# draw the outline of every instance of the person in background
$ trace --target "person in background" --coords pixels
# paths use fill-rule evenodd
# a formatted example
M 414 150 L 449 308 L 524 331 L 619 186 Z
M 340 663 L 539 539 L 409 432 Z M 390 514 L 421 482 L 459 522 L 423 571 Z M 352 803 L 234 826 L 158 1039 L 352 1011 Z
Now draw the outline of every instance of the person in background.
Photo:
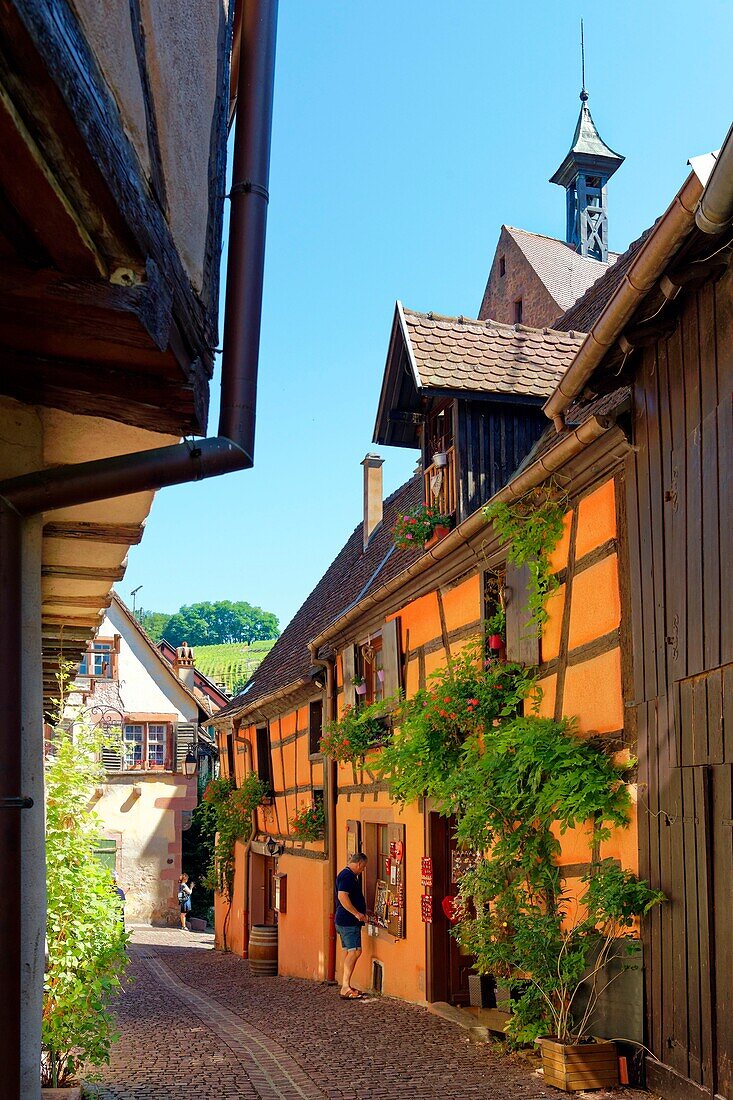
M 361 885 L 360 878 L 367 864 L 367 857 L 362 853 L 356 853 L 350 858 L 346 867 L 338 874 L 336 882 L 336 896 L 335 925 L 346 953 L 344 960 L 340 995 L 342 999 L 362 999 L 364 994 L 352 987 L 351 980 L 355 966 L 361 954 L 361 938 L 362 926 L 366 921 L 366 904 Z
M 191 895 L 194 887 L 194 883 L 189 881 L 189 877 L 185 872 L 179 876 L 178 887 L 178 898 L 180 910 L 180 921 L 182 930 L 187 930 L 187 916 L 191 909 Z
M 118 876 L 116 871 L 112 871 L 111 874 L 114 890 L 120 901 L 120 923 L 121 921 L 123 932 L 125 928 L 125 911 L 126 897 L 125 893 L 119 885 L 118 880 Z

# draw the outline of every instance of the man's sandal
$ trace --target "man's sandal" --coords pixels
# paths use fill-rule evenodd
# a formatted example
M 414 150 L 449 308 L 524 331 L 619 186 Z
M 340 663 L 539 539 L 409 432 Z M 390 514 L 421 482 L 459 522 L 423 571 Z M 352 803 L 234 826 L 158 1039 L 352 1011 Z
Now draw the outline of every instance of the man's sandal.
M 363 999 L 364 995 L 363 993 L 355 989 L 350 989 L 349 993 L 340 993 L 340 999 L 350 1000 Z

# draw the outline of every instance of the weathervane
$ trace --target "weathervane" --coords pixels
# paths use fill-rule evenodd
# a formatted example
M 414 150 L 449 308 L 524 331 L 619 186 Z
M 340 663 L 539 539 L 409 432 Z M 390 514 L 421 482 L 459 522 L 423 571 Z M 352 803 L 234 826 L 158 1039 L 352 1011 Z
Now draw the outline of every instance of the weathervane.
M 581 59 L 582 81 L 582 87 L 580 95 L 580 99 L 584 102 L 589 98 L 585 85 L 585 64 L 584 41 L 584 22 L 582 17 L 580 21 L 581 41 Z

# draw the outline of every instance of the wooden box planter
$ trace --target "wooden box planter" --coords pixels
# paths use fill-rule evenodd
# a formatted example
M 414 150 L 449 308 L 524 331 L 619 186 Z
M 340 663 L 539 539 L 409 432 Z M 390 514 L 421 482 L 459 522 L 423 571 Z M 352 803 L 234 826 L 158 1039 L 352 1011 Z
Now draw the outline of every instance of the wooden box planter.
M 542 1055 L 544 1080 L 547 1084 L 566 1091 L 577 1091 L 618 1086 L 618 1055 L 614 1042 L 602 1042 L 579 1044 L 564 1044 L 552 1038 L 537 1039 Z
M 431 537 L 426 542 L 424 546 L 425 550 L 430 549 L 449 534 L 451 529 L 449 526 L 439 525 L 433 529 Z

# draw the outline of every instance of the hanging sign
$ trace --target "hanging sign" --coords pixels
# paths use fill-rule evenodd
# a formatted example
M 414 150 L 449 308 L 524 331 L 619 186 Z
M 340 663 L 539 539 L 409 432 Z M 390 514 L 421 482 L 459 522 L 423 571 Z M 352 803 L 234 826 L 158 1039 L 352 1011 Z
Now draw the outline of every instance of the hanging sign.
M 431 924 L 433 919 L 433 899 L 431 894 L 423 894 L 421 897 L 421 915 L 423 923 Z
M 422 857 L 421 862 L 421 883 L 424 888 L 431 888 L 433 884 L 433 866 L 431 857 Z
M 472 850 L 454 850 L 451 854 L 451 882 L 458 883 L 465 874 L 475 869 L 477 862 L 477 853 Z

